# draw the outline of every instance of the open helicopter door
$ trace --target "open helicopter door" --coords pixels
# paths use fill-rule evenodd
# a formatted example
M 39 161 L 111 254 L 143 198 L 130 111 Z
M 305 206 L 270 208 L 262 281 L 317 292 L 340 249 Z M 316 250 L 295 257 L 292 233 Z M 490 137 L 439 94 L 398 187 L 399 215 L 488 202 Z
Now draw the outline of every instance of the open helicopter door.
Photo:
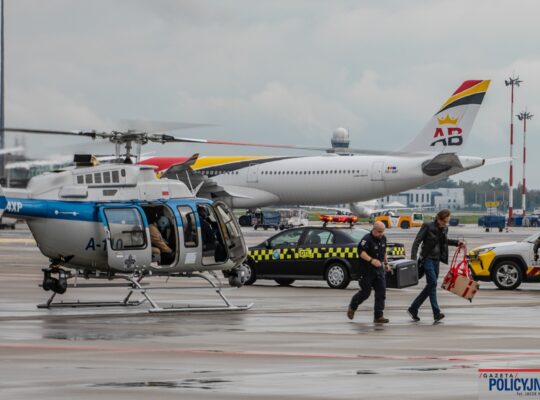
M 241 230 L 236 218 L 227 206 L 222 202 L 215 202 L 213 205 L 219 220 L 221 226 L 220 226 L 228 251 L 229 259 L 236 263 L 242 261 L 247 255 L 247 250 Z
M 99 216 L 104 228 L 107 241 L 107 249 L 108 263 L 109 267 L 117 271 L 126 272 L 131 272 L 141 267 L 149 267 L 151 262 L 151 252 L 150 237 L 147 220 L 143 211 L 140 207 L 131 205 L 108 205 L 99 207 Z

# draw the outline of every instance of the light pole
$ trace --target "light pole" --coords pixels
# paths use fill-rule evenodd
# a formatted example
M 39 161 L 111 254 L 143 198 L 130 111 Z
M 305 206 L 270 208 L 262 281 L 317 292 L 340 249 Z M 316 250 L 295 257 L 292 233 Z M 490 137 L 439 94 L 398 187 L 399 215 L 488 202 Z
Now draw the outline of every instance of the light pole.
M 517 114 L 518 119 L 523 122 L 523 170 L 522 193 L 522 202 L 523 216 L 525 216 L 526 208 L 526 124 L 527 120 L 532 119 L 533 115 L 526 111 Z
M 519 77 L 512 77 L 505 81 L 505 86 L 511 86 L 511 103 L 510 136 L 510 155 L 509 178 L 509 200 L 508 221 L 508 225 L 513 225 L 513 121 L 514 113 L 513 115 L 514 99 L 514 87 L 517 86 L 518 88 L 523 81 L 519 80 Z
M 0 36 L 0 149 L 3 149 L 5 145 L 4 118 L 4 108 L 5 110 L 4 101 L 4 35 L 4 0 L 0 0 L 0 21 L 1 25 Z M 5 156 L 0 154 L 0 181 L 4 178 L 5 170 Z

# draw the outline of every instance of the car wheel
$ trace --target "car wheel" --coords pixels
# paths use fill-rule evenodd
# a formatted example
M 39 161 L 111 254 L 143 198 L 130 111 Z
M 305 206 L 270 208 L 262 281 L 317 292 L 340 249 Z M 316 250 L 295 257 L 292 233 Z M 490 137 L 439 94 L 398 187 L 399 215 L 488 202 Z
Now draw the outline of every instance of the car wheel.
M 521 285 L 522 281 L 522 271 L 520 267 L 516 262 L 512 261 L 500 261 L 494 268 L 492 274 L 492 279 L 498 288 L 504 290 L 511 290 L 515 289 Z
M 350 282 L 350 278 L 348 270 L 345 266 L 339 263 L 333 263 L 329 265 L 326 274 L 326 281 L 330 288 L 337 289 L 344 289 L 348 286 Z
M 404 229 L 409 229 L 410 227 L 410 223 L 408 221 L 404 221 L 403 223 L 402 221 L 401 228 Z
M 252 285 L 256 280 L 256 275 L 254 269 L 252 265 L 252 262 L 247 261 L 241 266 L 245 267 L 246 275 L 246 281 L 245 279 L 244 285 Z
M 290 286 L 293 282 L 294 284 L 295 279 L 285 278 L 278 278 L 280 279 L 275 279 L 275 282 L 279 284 L 281 286 Z

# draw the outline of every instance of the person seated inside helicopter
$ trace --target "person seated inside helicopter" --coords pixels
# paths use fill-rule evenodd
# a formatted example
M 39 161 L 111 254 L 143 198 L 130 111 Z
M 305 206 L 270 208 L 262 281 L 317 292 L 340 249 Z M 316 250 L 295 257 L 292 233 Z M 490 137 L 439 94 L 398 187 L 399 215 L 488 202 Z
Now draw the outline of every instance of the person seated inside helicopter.
M 168 217 L 164 215 L 161 215 L 157 220 L 157 226 L 164 240 L 169 244 L 171 244 L 172 229 L 171 224 L 171 223 Z M 173 245 L 169 247 L 173 248 Z
M 203 257 L 212 257 L 217 262 L 226 261 L 226 253 L 217 222 L 212 217 L 209 212 L 205 207 L 199 206 L 197 209 L 199 215 L 201 227 L 201 235 L 202 241 Z
M 158 226 L 159 217 L 155 215 L 152 222 L 149 224 L 149 228 L 152 250 L 152 260 L 160 264 L 167 264 L 171 262 L 174 257 L 174 253 L 168 243 L 164 238 Z M 167 227 L 165 222 L 162 220 L 161 225 L 165 228 Z M 168 225 L 170 225 L 170 223 L 167 218 Z

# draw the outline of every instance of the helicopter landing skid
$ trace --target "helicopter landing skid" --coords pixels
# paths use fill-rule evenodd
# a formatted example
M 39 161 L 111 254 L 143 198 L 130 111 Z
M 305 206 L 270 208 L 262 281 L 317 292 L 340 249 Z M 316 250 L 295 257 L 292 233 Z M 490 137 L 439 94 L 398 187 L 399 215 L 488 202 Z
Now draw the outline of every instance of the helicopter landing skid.
M 190 274 L 188 275 L 178 275 L 181 276 L 198 277 L 208 282 L 211 287 L 141 287 L 140 281 L 131 281 L 135 287 L 130 290 L 140 292 L 151 305 L 153 307 L 149 309 L 149 313 L 185 312 L 198 312 L 221 311 L 246 311 L 253 307 L 253 303 L 238 306 L 231 303 L 223 293 L 221 284 L 217 285 L 210 279 L 208 277 L 201 274 Z M 175 305 L 170 305 L 166 307 L 162 307 L 154 300 L 150 297 L 147 291 L 152 290 L 174 290 L 181 290 L 192 289 L 210 289 L 215 291 L 225 304 L 221 306 L 193 305 L 188 304 L 183 306 Z M 211 274 L 219 281 L 219 278 L 214 274 Z
M 178 276 L 198 277 L 208 282 L 211 286 L 197 287 L 158 287 L 142 286 L 141 282 L 144 276 L 140 276 L 136 279 L 133 277 L 123 277 L 130 282 L 128 295 L 121 301 L 92 301 L 84 302 L 80 301 L 70 302 L 53 302 L 57 293 L 53 293 L 46 303 L 40 304 L 36 307 L 41 309 L 62 308 L 114 307 L 128 307 L 139 306 L 147 301 L 152 307 L 148 310 L 150 313 L 193 312 L 224 311 L 242 311 L 249 310 L 253 305 L 253 303 L 238 306 L 231 303 L 223 293 L 221 285 L 217 285 L 207 277 L 201 274 L 191 274 Z M 172 290 L 175 289 L 210 289 L 215 291 L 225 304 L 221 306 L 189 305 L 182 306 L 172 305 L 162 307 L 149 295 L 148 291 L 153 290 Z M 128 301 L 135 292 L 139 293 L 145 298 L 135 301 Z M 213 276 L 219 281 L 216 275 Z

